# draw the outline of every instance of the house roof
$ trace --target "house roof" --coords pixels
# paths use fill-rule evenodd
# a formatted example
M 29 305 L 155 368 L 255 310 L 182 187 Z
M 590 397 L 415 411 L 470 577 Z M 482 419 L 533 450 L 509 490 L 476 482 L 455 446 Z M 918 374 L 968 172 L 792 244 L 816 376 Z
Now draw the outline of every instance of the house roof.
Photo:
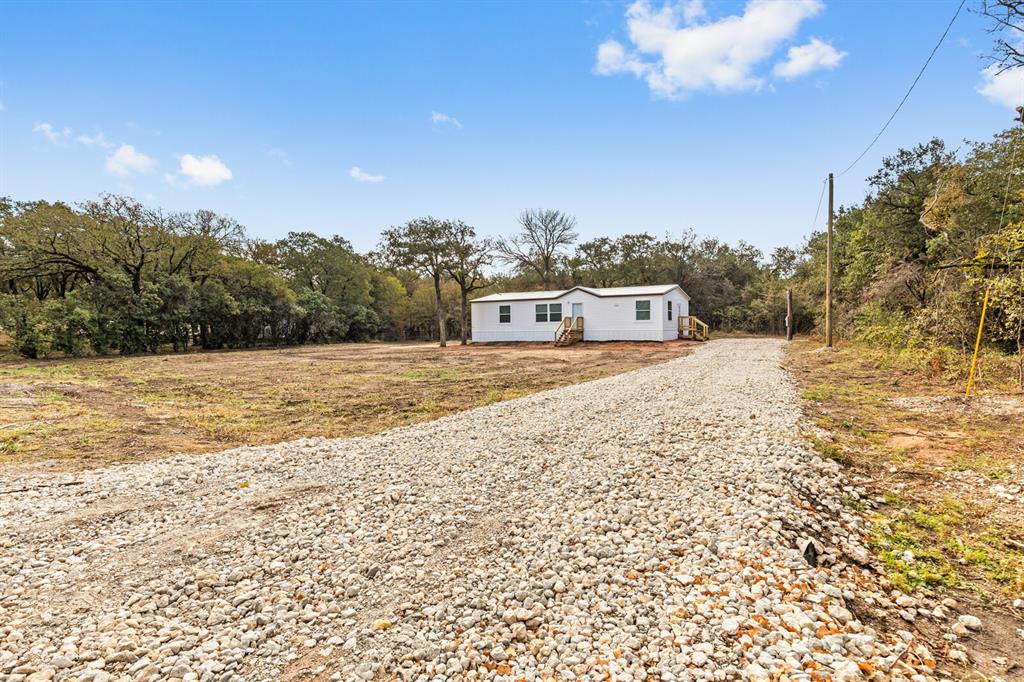
M 473 299 L 473 302 L 494 302 L 557 299 L 570 292 L 578 290 L 586 292 L 598 297 L 637 296 L 651 296 L 664 294 L 674 289 L 682 289 L 676 284 L 599 288 L 578 286 L 565 290 L 522 292 L 511 292 L 497 293 Z

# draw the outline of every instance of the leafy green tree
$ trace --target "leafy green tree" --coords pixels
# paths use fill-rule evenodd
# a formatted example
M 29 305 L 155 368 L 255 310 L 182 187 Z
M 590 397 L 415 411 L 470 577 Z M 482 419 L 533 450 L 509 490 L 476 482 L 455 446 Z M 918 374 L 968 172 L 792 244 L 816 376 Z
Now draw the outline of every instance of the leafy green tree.
M 445 348 L 447 339 L 445 306 L 442 297 L 442 281 L 451 263 L 452 256 L 451 231 L 446 222 L 428 216 L 411 220 L 402 226 L 388 228 L 382 232 L 381 251 L 388 262 L 394 267 L 409 269 L 429 278 L 433 285 L 435 300 L 435 309 L 440 346 Z
M 376 314 L 379 324 L 379 332 L 386 339 L 395 340 L 404 338 L 409 316 L 409 295 L 401 280 L 390 272 L 374 269 L 371 278 L 371 296 L 373 300 L 372 308 Z
M 622 256 L 619 242 L 608 237 L 599 237 L 578 245 L 574 254 L 568 261 L 568 266 L 574 283 L 585 286 L 610 287 L 617 285 L 622 277 L 621 264 Z
M 491 249 L 492 245 L 487 240 L 477 240 L 474 228 L 460 221 L 447 221 L 449 257 L 445 269 L 453 281 L 460 287 L 460 343 L 465 346 L 468 340 L 469 296 L 485 286 L 486 280 L 483 269 L 492 261 Z

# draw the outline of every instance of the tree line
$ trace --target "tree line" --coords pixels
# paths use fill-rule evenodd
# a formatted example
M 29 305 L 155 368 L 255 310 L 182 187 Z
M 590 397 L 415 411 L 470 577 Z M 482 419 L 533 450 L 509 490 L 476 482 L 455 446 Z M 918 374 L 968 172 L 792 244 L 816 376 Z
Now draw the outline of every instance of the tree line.
M 988 305 L 984 338 L 989 345 L 1017 356 L 1019 380 L 1024 388 L 1024 177 L 1024 128 L 1018 124 L 986 142 L 965 143 L 966 150 L 952 149 L 936 138 L 885 158 L 881 168 L 869 178 L 870 192 L 860 204 L 838 208 L 834 231 L 835 309 L 841 333 L 881 345 L 909 349 L 929 347 L 963 356 L 973 345 L 987 292 Z M 824 294 L 825 236 L 819 231 L 808 238 L 788 284 L 799 294 L 804 306 L 818 306 Z
M 780 250 L 766 267 L 758 250 L 744 243 L 735 247 L 690 233 L 658 239 L 644 232 L 577 243 L 576 220 L 558 210 L 526 210 L 518 217 L 518 231 L 506 238 L 482 239 L 466 222 L 425 217 L 383 230 L 378 249 L 360 255 L 343 236 L 322 237 L 310 232 L 292 232 L 277 241 L 250 239 L 236 220 L 207 211 L 165 213 L 128 197 L 107 195 L 74 207 L 63 203 L 0 201 L 0 326 L 23 356 L 158 352 L 385 339 L 446 339 L 457 334 L 464 344 L 470 335 L 469 302 L 473 296 L 506 289 L 566 288 L 575 284 L 605 287 L 677 281 L 693 295 L 695 312 L 724 327 L 773 329 L 763 310 L 748 311 L 772 271 L 797 258 L 792 250 Z
M 469 339 L 469 300 L 478 295 L 499 291 L 678 283 L 691 297 L 691 311 L 719 330 L 782 333 L 787 288 L 795 293 L 797 331 L 814 332 L 822 323 L 825 258 L 825 235 L 817 230 L 800 246 L 777 248 L 767 255 L 748 243 L 729 244 L 688 230 L 658 237 L 643 231 L 580 241 L 575 218 L 562 210 L 523 210 L 514 233 L 486 240 L 464 221 L 422 217 L 383 230 L 377 249 L 360 255 L 346 239 L 295 231 L 276 241 L 250 239 L 236 220 L 207 211 L 169 213 L 147 207 L 130 198 L 109 195 L 80 205 L 0 200 L 0 326 L 23 356 L 156 352 L 386 339 Z M 984 142 L 953 151 L 937 138 L 890 155 L 869 179 L 869 191 L 862 203 L 838 208 L 834 229 L 835 313 L 839 334 L 903 348 L 932 344 L 964 353 L 972 343 L 985 291 L 990 295 L 987 340 L 1018 357 L 1024 377 L 1024 147 L 1024 135 L 1017 125 Z

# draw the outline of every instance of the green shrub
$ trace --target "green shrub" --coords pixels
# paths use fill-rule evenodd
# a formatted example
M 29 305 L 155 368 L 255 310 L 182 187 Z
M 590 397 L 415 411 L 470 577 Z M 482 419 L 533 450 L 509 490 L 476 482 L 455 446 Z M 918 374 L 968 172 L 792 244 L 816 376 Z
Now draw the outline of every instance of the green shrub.
M 18 317 L 15 323 L 13 337 L 15 350 L 25 358 L 36 359 L 45 354 L 49 348 L 51 340 L 47 333 L 47 326 L 42 318 L 34 311 L 23 311 Z
M 51 301 L 44 307 L 47 332 L 50 339 L 50 348 L 69 356 L 80 356 L 86 353 L 89 347 L 89 337 L 93 333 L 94 315 L 90 310 L 69 299 Z
M 903 312 L 886 309 L 880 302 L 871 302 L 861 307 L 853 323 L 853 332 L 855 338 L 872 346 L 900 350 L 923 348 L 927 342 L 923 333 Z

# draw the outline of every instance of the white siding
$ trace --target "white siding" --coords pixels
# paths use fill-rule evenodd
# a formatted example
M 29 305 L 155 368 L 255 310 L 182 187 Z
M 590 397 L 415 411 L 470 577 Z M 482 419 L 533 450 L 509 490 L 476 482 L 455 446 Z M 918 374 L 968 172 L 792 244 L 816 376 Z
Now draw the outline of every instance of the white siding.
M 675 307 L 688 311 L 687 300 L 680 290 L 674 290 L 665 295 L 623 296 L 598 297 L 585 291 L 572 290 L 556 298 L 545 300 L 476 302 L 472 302 L 472 338 L 474 342 L 530 341 L 553 342 L 555 331 L 560 321 L 538 323 L 534 320 L 536 304 L 562 303 L 562 317 L 571 316 L 573 302 L 583 305 L 584 341 L 640 340 L 661 341 L 676 338 Z M 635 304 L 637 300 L 649 300 L 651 304 L 651 320 L 636 321 Z M 502 304 L 510 306 L 512 320 L 508 323 L 499 323 L 499 308 Z M 670 335 L 666 314 L 666 296 L 673 299 L 673 318 Z
M 663 322 L 663 336 L 664 340 L 672 340 L 678 338 L 678 317 L 689 315 L 689 299 L 681 290 L 677 289 L 664 295 L 662 305 L 661 314 Z M 668 303 L 672 302 L 672 317 L 669 321 L 668 314 Z

